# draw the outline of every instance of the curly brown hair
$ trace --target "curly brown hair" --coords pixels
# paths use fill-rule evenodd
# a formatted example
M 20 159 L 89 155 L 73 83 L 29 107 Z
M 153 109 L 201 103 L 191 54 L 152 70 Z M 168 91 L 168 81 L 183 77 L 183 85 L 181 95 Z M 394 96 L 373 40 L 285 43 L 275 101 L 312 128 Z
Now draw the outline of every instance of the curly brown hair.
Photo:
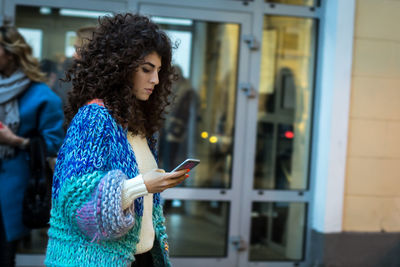
M 99 24 L 96 28 L 89 42 L 77 50 L 78 57 L 67 72 L 65 81 L 72 81 L 73 88 L 69 95 L 69 102 L 65 108 L 66 122 L 67 126 L 79 109 L 89 101 L 96 98 L 102 99 L 115 120 L 120 124 L 127 127 L 134 134 L 138 134 L 150 137 L 161 128 L 164 119 L 161 114 L 169 103 L 168 99 L 171 92 L 171 83 L 175 77 L 174 70 L 171 64 L 172 54 L 172 45 L 168 36 L 154 23 L 148 17 L 140 15 L 127 13 L 125 14 L 117 14 L 112 17 L 105 17 L 99 18 Z M 147 101 L 140 101 L 133 95 L 133 74 L 144 61 L 144 57 L 155 51 L 161 58 L 162 67 L 159 73 L 159 83 Z

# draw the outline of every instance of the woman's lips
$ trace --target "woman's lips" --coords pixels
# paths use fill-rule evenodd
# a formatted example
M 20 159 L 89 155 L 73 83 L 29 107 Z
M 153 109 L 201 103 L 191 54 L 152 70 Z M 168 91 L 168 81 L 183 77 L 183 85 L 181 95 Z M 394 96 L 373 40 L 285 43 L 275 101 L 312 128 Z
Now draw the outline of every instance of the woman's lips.
M 146 93 L 151 94 L 153 91 L 153 89 L 149 88 L 145 88 Z

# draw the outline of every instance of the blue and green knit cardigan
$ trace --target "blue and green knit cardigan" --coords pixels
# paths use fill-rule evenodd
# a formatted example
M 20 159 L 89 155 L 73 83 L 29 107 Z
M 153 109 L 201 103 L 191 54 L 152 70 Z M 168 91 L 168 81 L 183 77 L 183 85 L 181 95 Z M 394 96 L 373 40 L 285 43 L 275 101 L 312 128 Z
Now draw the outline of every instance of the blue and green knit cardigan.
M 82 106 L 71 123 L 64 142 L 59 152 L 53 180 L 51 220 L 48 233 L 49 239 L 46 253 L 45 266 L 129 266 L 133 262 L 136 248 L 139 238 L 143 212 L 143 196 L 134 201 L 134 209 L 122 210 L 121 205 L 121 188 L 124 180 L 136 177 L 139 173 L 134 153 L 127 139 L 127 131 L 113 119 L 106 108 L 96 104 Z M 159 194 L 154 194 L 153 205 L 153 224 L 155 231 L 155 242 L 151 251 L 155 266 L 170 266 L 166 231 L 164 225 L 164 219 Z M 148 139 L 149 146 L 156 158 L 155 148 L 156 144 L 155 139 Z

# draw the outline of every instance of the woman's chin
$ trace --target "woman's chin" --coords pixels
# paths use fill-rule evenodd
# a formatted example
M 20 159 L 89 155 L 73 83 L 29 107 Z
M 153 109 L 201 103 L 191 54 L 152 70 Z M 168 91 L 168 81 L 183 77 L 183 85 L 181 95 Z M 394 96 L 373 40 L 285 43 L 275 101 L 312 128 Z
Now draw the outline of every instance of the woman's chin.
M 148 101 L 150 96 L 141 96 L 136 98 L 139 100 L 142 101 Z

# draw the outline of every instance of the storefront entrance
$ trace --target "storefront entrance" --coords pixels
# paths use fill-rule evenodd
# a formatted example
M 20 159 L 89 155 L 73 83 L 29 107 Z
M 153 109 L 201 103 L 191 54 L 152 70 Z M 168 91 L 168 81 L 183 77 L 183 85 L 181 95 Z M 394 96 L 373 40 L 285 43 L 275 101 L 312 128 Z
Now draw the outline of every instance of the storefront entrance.
M 128 6 L 143 14 L 148 15 L 166 31 L 176 45 L 173 56 L 180 78 L 173 87 L 176 96 L 170 109 L 163 130 L 160 134 L 159 155 L 159 167 L 169 171 L 186 158 L 197 158 L 201 160 L 200 165 L 191 171 L 191 175 L 182 186 L 163 192 L 165 214 L 173 266 L 306 266 L 309 229 L 307 222 L 311 205 L 309 170 L 310 147 L 314 90 L 314 69 L 318 16 L 313 10 L 283 5 L 277 10 L 262 1 L 212 1 L 148 0 L 144 1 L 133 1 Z M 76 1 L 60 1 L 57 6 L 49 0 L 49 6 L 15 5 L 15 24 L 39 40 L 41 50 L 39 58 L 67 61 L 73 42 L 74 32 L 78 27 L 96 24 L 94 10 L 81 10 Z M 45 241 L 44 231 L 34 232 L 21 248 L 17 260 L 18 266 L 42 266 Z M 98 1 L 96 12 L 121 12 L 120 3 L 113 11 L 110 1 Z M 63 41 L 53 37 L 62 33 Z

